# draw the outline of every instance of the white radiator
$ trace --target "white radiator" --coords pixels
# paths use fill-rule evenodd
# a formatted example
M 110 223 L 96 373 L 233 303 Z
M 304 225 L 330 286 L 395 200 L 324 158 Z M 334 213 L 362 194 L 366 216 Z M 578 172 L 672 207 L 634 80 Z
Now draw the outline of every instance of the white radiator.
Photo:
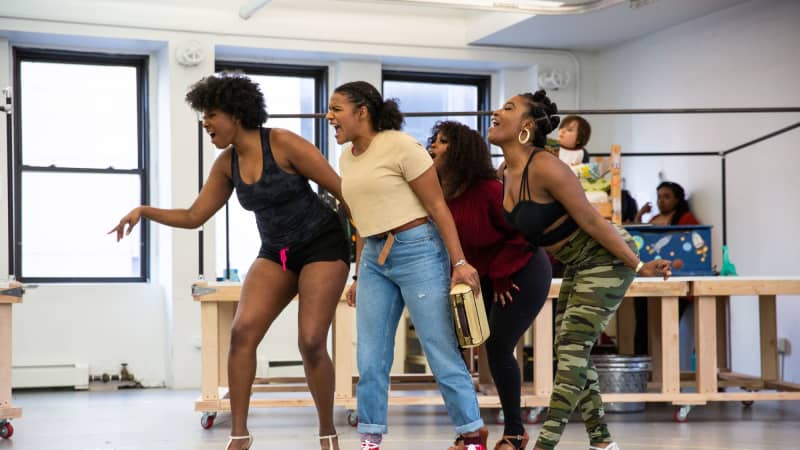
M 88 390 L 89 374 L 88 364 L 83 364 L 75 363 L 71 364 L 45 365 L 12 366 L 12 388 L 39 388 L 62 387 L 73 387 L 77 390 Z

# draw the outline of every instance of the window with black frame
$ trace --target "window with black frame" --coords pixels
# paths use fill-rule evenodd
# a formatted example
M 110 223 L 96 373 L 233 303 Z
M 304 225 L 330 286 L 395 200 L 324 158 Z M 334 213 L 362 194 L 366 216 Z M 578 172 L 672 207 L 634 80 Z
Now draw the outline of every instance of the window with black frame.
M 235 62 L 217 62 L 216 71 L 241 71 L 259 85 L 264 95 L 268 112 L 270 116 L 264 126 L 287 129 L 301 136 L 316 146 L 327 158 L 327 125 L 324 120 L 307 117 L 281 117 L 285 115 L 308 115 L 327 110 L 327 68 L 311 66 L 275 65 Z M 253 213 L 242 208 L 234 194 L 216 217 L 216 273 L 219 278 L 243 279 L 246 271 L 256 256 L 260 247 L 260 240 Z M 312 188 L 316 190 L 317 186 L 312 182 Z M 217 156 L 221 150 L 216 149 Z
M 400 108 L 403 113 L 442 113 L 441 115 L 418 117 L 406 117 L 404 130 L 426 145 L 432 128 L 437 121 L 451 120 L 461 122 L 478 131 L 485 136 L 488 129 L 489 116 L 472 114 L 456 115 L 448 115 L 447 112 L 463 112 L 472 113 L 489 109 L 490 76 L 460 74 L 394 71 L 383 71 L 383 94 L 385 98 L 395 98 L 399 100 Z
M 147 71 L 148 57 L 143 55 L 115 55 L 14 48 L 14 135 L 9 173 L 11 180 L 10 260 L 14 274 L 20 279 L 29 282 L 104 282 L 147 281 L 149 274 L 147 227 L 136 227 L 128 238 L 119 242 L 106 234 L 116 221 L 134 207 L 148 202 Z

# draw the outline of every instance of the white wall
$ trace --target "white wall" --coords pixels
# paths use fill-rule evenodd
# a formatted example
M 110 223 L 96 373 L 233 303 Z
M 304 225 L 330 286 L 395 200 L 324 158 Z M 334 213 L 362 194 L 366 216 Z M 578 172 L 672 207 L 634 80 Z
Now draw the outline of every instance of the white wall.
M 108 2 L 88 2 L 36 0 L 1 4 L 0 12 L 0 86 L 9 85 L 10 45 L 24 45 L 66 49 L 142 53 L 150 55 L 151 117 L 151 203 L 160 207 L 186 207 L 196 196 L 197 141 L 196 116 L 184 103 L 184 93 L 192 83 L 213 71 L 215 54 L 227 59 L 283 63 L 306 63 L 329 66 L 330 87 L 352 80 L 363 79 L 379 84 L 382 66 L 420 70 L 481 72 L 493 76 L 492 104 L 496 105 L 509 94 L 534 89 L 537 67 L 574 67 L 574 61 L 565 53 L 508 49 L 469 48 L 462 42 L 467 31 L 461 22 L 442 19 L 423 27 L 414 17 L 370 17 L 369 23 L 390 25 L 406 30 L 396 36 L 384 29 L 367 32 L 361 27 L 331 27 L 333 18 L 305 14 L 301 25 L 279 12 L 245 24 L 200 6 L 191 9 L 191 18 L 185 10 L 172 10 L 152 2 L 151 10 L 107 9 Z M 131 371 L 149 386 L 196 387 L 200 385 L 199 305 L 192 301 L 189 288 L 197 273 L 197 231 L 179 230 L 153 225 L 151 282 L 139 284 L 87 285 L 49 285 L 27 292 L 23 304 L 15 306 L 13 354 L 14 364 L 89 363 L 91 373 L 117 371 L 119 362 L 127 362 Z M 295 318 L 287 315 L 261 345 L 264 352 L 296 343 Z M 176 46 L 187 40 L 197 40 L 209 57 L 199 66 L 190 69 L 175 63 Z M 205 273 L 213 277 L 215 236 L 213 220 L 205 228 Z M 0 216 L 0 271 L 7 273 L 7 221 Z M 562 90 L 562 107 L 575 106 L 576 90 Z M 205 170 L 209 170 L 214 153 L 210 142 L 205 142 Z M 0 140 L 0 169 L 5 162 L 5 140 Z M 518 70 L 526 76 L 506 79 L 506 70 Z M 331 137 L 332 163 L 339 159 Z M 5 169 L 0 194 L 5 198 Z M 108 217 L 110 226 L 119 218 Z
M 582 108 L 683 108 L 800 106 L 800 2 L 793 0 L 750 1 L 599 53 L 579 55 L 583 70 Z M 727 158 L 727 230 L 730 253 L 740 275 L 800 275 L 800 242 L 797 238 L 800 220 L 797 196 L 800 186 L 796 170 L 800 165 L 800 128 L 733 154 Z M 595 130 L 588 149 L 603 152 L 613 143 L 621 143 L 623 152 L 722 151 L 800 120 L 800 114 L 718 114 L 714 115 L 680 115 L 589 117 Z M 722 224 L 720 159 L 716 157 L 623 158 L 623 172 L 627 186 L 642 204 L 645 194 L 654 198 L 659 172 L 667 179 L 681 183 L 691 196 L 690 205 L 702 223 L 713 224 L 714 262 L 719 268 Z M 732 369 L 747 373 L 760 373 L 756 299 L 741 297 L 732 300 Z M 795 325 L 800 309 L 797 297 L 778 298 L 779 336 L 789 337 L 797 349 L 800 342 L 800 329 Z M 800 356 L 797 352 L 786 359 L 786 379 L 800 381 Z

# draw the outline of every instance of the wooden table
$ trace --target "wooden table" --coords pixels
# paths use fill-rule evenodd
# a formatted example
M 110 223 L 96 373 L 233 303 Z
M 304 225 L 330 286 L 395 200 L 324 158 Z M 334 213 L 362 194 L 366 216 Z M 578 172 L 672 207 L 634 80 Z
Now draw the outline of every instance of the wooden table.
M 692 282 L 691 292 L 696 298 L 697 368 L 698 392 L 704 394 L 709 400 L 718 401 L 800 400 L 800 384 L 780 381 L 778 370 L 777 329 L 777 316 L 776 299 L 778 295 L 800 295 L 800 277 L 697 277 Z M 726 341 L 727 333 L 719 333 L 714 330 L 725 329 L 725 309 L 731 296 L 757 296 L 759 311 L 758 317 L 760 340 L 761 372 L 759 376 L 731 372 L 727 361 L 728 345 Z M 717 392 L 722 385 L 743 387 L 750 392 Z
M 675 277 L 666 281 L 655 278 L 636 278 L 625 298 L 648 298 L 649 312 L 651 355 L 653 359 L 652 382 L 645 393 L 607 393 L 602 395 L 604 402 L 669 402 L 679 406 L 674 417 L 679 421 L 685 421 L 692 406 L 714 401 L 800 400 L 800 385 L 778 381 L 777 376 L 776 322 L 775 299 L 777 295 L 800 294 L 800 278 L 688 277 Z M 218 411 L 230 411 L 230 404 L 225 395 L 227 387 L 227 355 L 230 337 L 230 326 L 241 289 L 240 283 L 202 283 L 193 285 L 193 298 L 201 304 L 202 346 L 202 396 L 195 404 L 195 410 L 205 412 L 203 426 Z M 720 340 L 726 335 L 718 331 L 723 323 L 717 303 L 735 295 L 758 295 L 760 308 L 762 371 L 761 378 L 729 372 L 719 355 Z M 553 279 L 548 301 L 536 318 L 532 328 L 534 361 L 532 383 L 524 383 L 521 405 L 536 414 L 548 404 L 553 385 L 552 346 L 553 320 L 551 303 L 558 295 L 561 279 Z M 355 311 L 341 300 L 333 323 L 333 357 L 335 369 L 335 404 L 348 408 L 348 422 L 356 423 L 354 385 L 358 379 L 355 373 Z M 392 376 L 389 405 L 442 405 L 443 401 L 429 375 Z M 696 376 L 682 376 L 679 365 L 678 297 L 696 296 L 695 327 Z M 313 406 L 302 377 L 289 378 L 257 379 L 253 392 L 303 392 L 302 396 L 284 396 L 266 399 L 260 398 L 251 400 L 251 407 L 290 406 Z M 487 391 L 477 396 L 481 408 L 501 408 L 497 394 Z M 618 322 L 633 322 L 633 308 L 620 308 Z M 747 388 L 749 392 L 718 392 L 719 386 L 738 386 Z M 620 342 L 632 340 L 631 330 L 621 329 Z M 682 387 L 694 388 L 694 392 L 680 392 Z M 423 392 L 405 392 L 409 387 Z
M 195 410 L 204 412 L 201 424 L 205 427 L 212 426 L 216 411 L 230 411 L 230 401 L 226 398 L 227 386 L 227 358 L 230 336 L 230 326 L 240 294 L 241 284 L 228 282 L 199 282 L 192 286 L 194 300 L 201 303 L 202 362 L 201 397 L 195 404 Z M 661 352 L 666 356 L 662 365 L 656 364 L 659 379 L 664 379 L 662 393 L 640 394 L 611 394 L 610 401 L 642 401 L 642 394 L 650 401 L 665 401 L 664 395 L 679 391 L 679 373 L 677 353 L 668 350 L 677 348 L 678 330 L 678 297 L 688 294 L 689 281 L 675 278 L 665 282 L 657 279 L 636 279 L 630 289 L 628 295 L 663 299 L 660 333 L 655 338 L 665 350 Z M 355 423 L 354 411 L 357 405 L 353 387 L 356 382 L 354 354 L 355 342 L 355 309 L 346 306 L 342 298 L 336 313 L 333 325 L 333 356 L 335 371 L 335 404 L 348 409 L 348 421 Z M 522 402 L 523 407 L 539 408 L 548 404 L 552 386 L 552 299 L 557 297 L 561 279 L 555 279 L 551 286 L 548 303 L 538 315 L 532 328 L 534 347 L 534 382 L 525 384 Z M 430 375 L 392 375 L 389 399 L 389 405 L 442 405 L 443 401 Z M 278 398 L 255 398 L 251 400 L 251 407 L 309 406 L 313 403 L 304 385 L 304 377 L 288 378 L 256 379 L 253 392 L 303 392 L 303 395 L 285 395 Z M 501 408 L 499 397 L 493 393 L 482 393 L 477 397 L 481 408 Z M 488 371 L 483 370 L 482 375 L 487 377 Z
M 648 297 L 653 311 L 651 326 L 651 341 L 654 352 L 653 359 L 653 378 L 658 381 L 657 391 L 644 393 L 612 393 L 603 395 L 603 401 L 611 402 L 671 401 L 674 395 L 680 393 L 680 373 L 677 349 L 678 345 L 678 297 L 688 295 L 691 279 L 675 277 L 666 281 L 655 278 L 638 278 L 634 280 L 625 297 Z M 561 279 L 554 279 L 551 285 L 548 302 L 543 308 L 535 320 L 533 330 L 534 353 L 533 395 L 523 395 L 522 405 L 530 407 L 543 407 L 548 405 L 552 387 L 552 335 L 553 331 L 552 302 L 557 298 L 561 283 Z
M 13 406 L 11 394 L 12 346 L 12 306 L 17 303 L 21 303 L 24 291 L 21 284 L 16 282 L 0 282 L 0 437 L 7 439 L 13 434 L 13 428 L 8 420 L 22 417 L 22 409 Z

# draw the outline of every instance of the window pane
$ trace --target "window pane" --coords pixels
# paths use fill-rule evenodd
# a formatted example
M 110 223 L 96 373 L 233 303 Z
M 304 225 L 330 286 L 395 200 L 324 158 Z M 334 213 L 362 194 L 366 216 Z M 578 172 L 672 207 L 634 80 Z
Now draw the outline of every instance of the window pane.
M 141 277 L 140 268 L 141 223 L 135 227 L 131 234 L 118 243 L 114 236 L 106 234 L 124 214 L 141 203 L 140 175 L 116 174 L 77 174 L 22 172 L 22 277 Z
M 21 66 L 21 89 L 23 165 L 43 166 L 132 169 L 138 167 L 137 71 L 135 67 L 90 65 L 22 61 Z
M 239 278 L 243 280 L 250 266 L 258 255 L 261 243 L 255 219 L 254 213 L 243 209 L 240 205 L 235 193 L 228 199 L 230 239 L 229 245 L 230 257 L 230 267 L 238 271 Z M 217 276 L 223 276 L 226 265 L 225 252 L 225 207 L 216 216 L 217 223 L 216 250 L 216 269 Z
M 385 81 L 383 85 L 384 89 L 384 98 L 394 98 L 399 99 L 401 112 L 478 111 L 478 87 L 473 85 L 463 85 L 434 83 L 410 81 Z M 426 145 L 431 129 L 437 121 L 450 120 L 462 122 L 472 128 L 477 130 L 478 123 L 477 116 L 448 116 L 444 115 L 439 117 L 422 117 L 406 118 L 404 130 Z
M 268 111 L 283 114 L 308 114 L 315 113 L 315 80 L 311 78 L 304 78 L 288 76 L 276 76 L 254 75 L 247 74 L 253 81 L 258 83 L 265 98 Z M 290 130 L 302 136 L 310 142 L 315 142 L 315 128 L 313 119 L 269 119 L 267 123 L 270 128 L 282 128 Z

